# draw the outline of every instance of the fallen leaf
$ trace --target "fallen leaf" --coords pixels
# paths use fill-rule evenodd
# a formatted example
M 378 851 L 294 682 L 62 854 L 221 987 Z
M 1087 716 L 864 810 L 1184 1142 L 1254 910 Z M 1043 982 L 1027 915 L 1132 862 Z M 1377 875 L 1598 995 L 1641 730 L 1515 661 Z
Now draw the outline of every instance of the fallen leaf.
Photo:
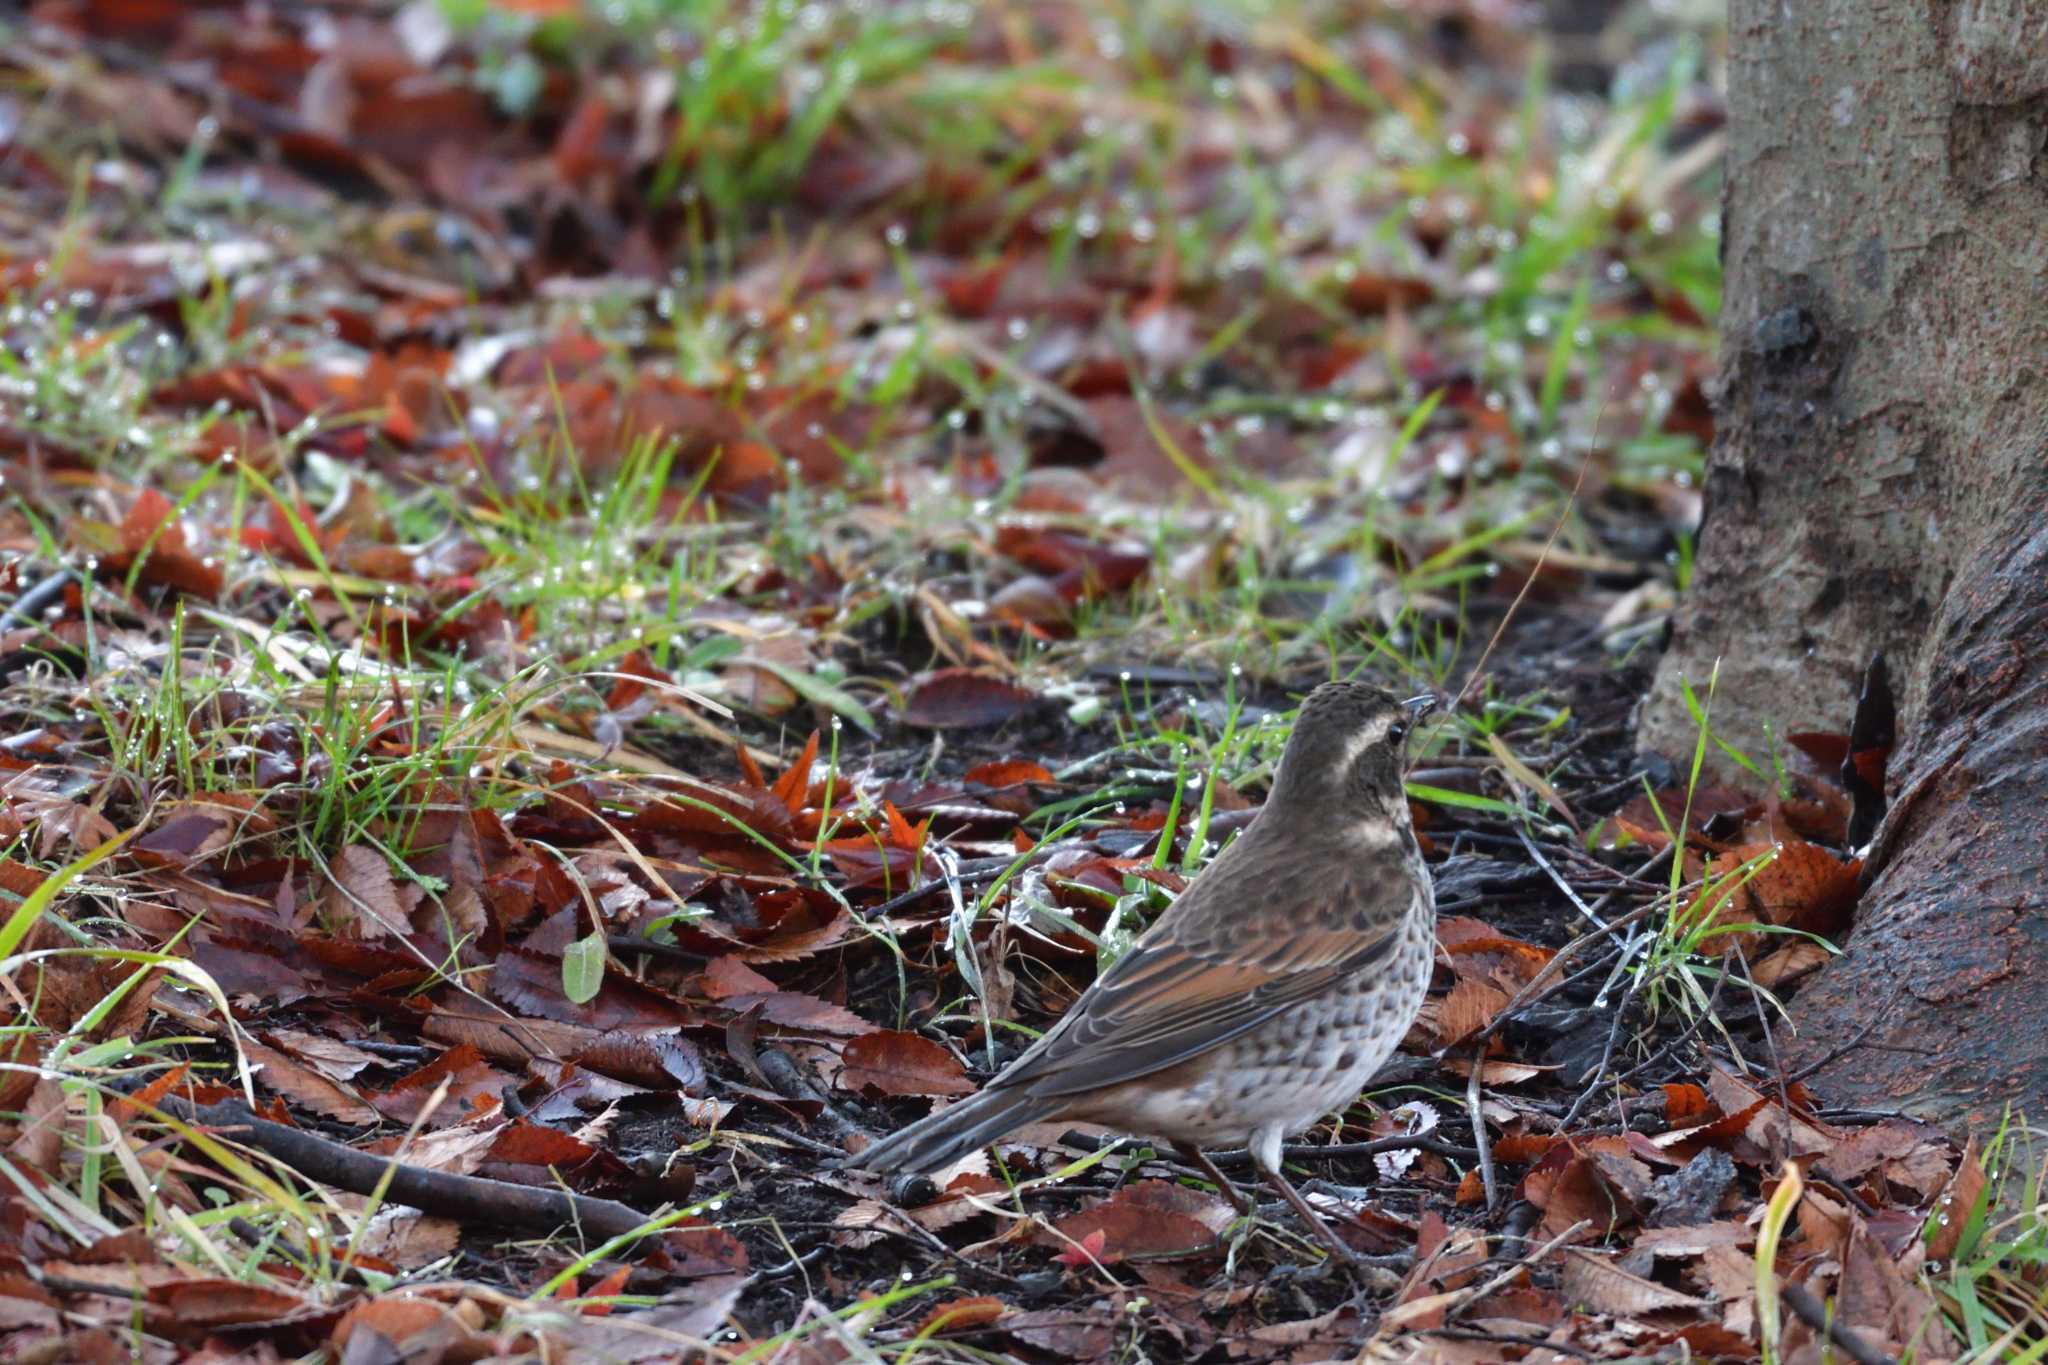
M 999 676 L 970 669 L 950 668 L 926 674 L 910 686 L 900 718 L 904 724 L 920 728 L 989 728 L 1018 717 L 1039 704 L 1036 694 Z
M 1001 1300 L 987 1296 L 955 1298 L 935 1306 L 918 1322 L 915 1338 L 921 1340 L 943 1332 L 975 1330 L 991 1326 L 1000 1320 L 1009 1309 Z
M 839 1085 L 855 1092 L 869 1087 L 890 1096 L 943 1096 L 971 1094 L 976 1088 L 959 1061 L 947 1048 L 917 1034 L 903 1031 L 883 1030 L 855 1037 L 845 1045 Z
M 409 928 L 409 917 L 404 908 L 388 861 L 382 851 L 363 845 L 351 845 L 340 850 L 328 863 L 332 883 L 325 903 L 334 923 L 352 927 L 359 937 L 371 939 L 404 935 Z
M 1058 1236 L 1041 1233 L 1041 1240 L 1056 1244 L 1077 1243 L 1106 1265 L 1133 1256 L 1162 1257 L 1214 1250 L 1219 1246 L 1219 1234 L 1236 1216 L 1232 1206 L 1220 1197 L 1167 1181 L 1149 1180 L 1130 1183 L 1099 1204 L 1064 1217 L 1053 1225 Z M 1067 1264 L 1087 1264 L 1071 1247 L 1058 1259 Z
M 1707 1306 L 1707 1301 L 1669 1288 L 1618 1268 L 1606 1254 L 1579 1247 L 1563 1247 L 1564 1260 L 1560 1286 L 1567 1299 L 1576 1305 L 1627 1319 L 1646 1313 Z

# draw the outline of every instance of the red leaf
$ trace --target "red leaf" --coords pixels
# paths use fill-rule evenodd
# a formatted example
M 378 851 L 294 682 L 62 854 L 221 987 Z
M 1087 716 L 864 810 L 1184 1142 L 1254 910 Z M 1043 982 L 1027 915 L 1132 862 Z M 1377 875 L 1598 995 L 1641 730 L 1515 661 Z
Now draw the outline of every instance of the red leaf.
M 812 770 L 819 750 L 820 736 L 818 731 L 813 730 L 800 757 L 776 782 L 773 792 L 792 816 L 797 815 L 807 803 Z
M 963 668 L 946 668 L 923 676 L 911 687 L 901 718 L 904 724 L 922 728 L 982 728 L 1000 725 L 1022 714 L 1039 703 L 1035 693 L 994 675 Z
M 869 1087 L 891 1096 L 934 1096 L 971 1094 L 976 1088 L 952 1053 L 937 1043 L 913 1033 L 891 1030 L 871 1033 L 852 1039 L 845 1045 L 840 1083 L 845 1089 L 857 1091 Z
M 192 552 L 172 504 L 158 491 L 147 488 L 133 505 L 118 530 L 125 552 L 123 569 L 141 558 L 140 578 L 196 597 L 217 598 L 224 585 L 224 573 L 213 559 L 203 559 Z
M 968 770 L 963 777 L 964 781 L 996 788 L 1007 787 L 1029 783 L 1056 784 L 1057 780 L 1054 774 L 1042 765 L 1034 762 L 1019 759 L 1015 760 L 1000 760 L 981 764 Z
M 993 1297 L 979 1296 L 952 1299 L 933 1308 L 919 1323 L 915 1335 L 920 1340 L 944 1331 L 966 1331 L 989 1327 L 1009 1311 L 1002 1301 Z
M 1059 1263 L 1077 1269 L 1100 1261 L 1107 1241 L 1107 1230 L 1098 1227 L 1079 1240 L 1077 1244 L 1069 1247 L 1054 1257 Z
M 1394 310 L 1407 311 L 1430 301 L 1435 295 L 1435 289 L 1425 280 L 1361 272 L 1352 276 L 1345 286 L 1343 296 L 1348 306 L 1356 312 L 1370 316 L 1384 314 Z
M 1217 1248 L 1220 1233 L 1235 1217 L 1233 1208 L 1221 1197 L 1162 1180 L 1146 1180 L 1127 1185 L 1104 1202 L 1061 1219 L 1054 1226 L 1062 1241 L 1077 1243 L 1097 1260 L 1108 1263 L 1132 1256 L 1154 1257 L 1204 1252 Z M 1071 1246 L 1056 1259 L 1067 1265 L 1088 1265 L 1088 1258 Z

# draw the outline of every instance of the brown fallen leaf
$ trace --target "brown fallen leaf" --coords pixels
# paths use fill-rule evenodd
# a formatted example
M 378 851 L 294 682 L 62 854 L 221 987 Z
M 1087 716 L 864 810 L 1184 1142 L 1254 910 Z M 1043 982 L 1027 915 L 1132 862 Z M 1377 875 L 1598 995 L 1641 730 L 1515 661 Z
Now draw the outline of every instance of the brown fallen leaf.
M 1003 724 L 1038 705 L 1038 695 L 1006 679 L 990 673 L 960 668 L 949 668 L 926 674 L 910 686 L 900 718 L 903 724 L 920 728 L 987 728 Z
M 217 1328 L 277 1322 L 305 1311 L 309 1304 L 301 1296 L 279 1289 L 225 1279 L 192 1279 L 152 1289 L 149 1298 L 165 1307 L 178 1322 L 189 1327 Z
M 243 1045 L 254 1070 L 258 1084 L 271 1091 L 284 1096 L 296 1105 L 330 1119 L 357 1125 L 375 1125 L 380 1119 L 379 1111 L 348 1086 L 299 1063 L 281 1051 L 252 1040 Z
M 1770 990 L 1803 977 L 1818 969 L 1834 956 L 1825 948 L 1808 940 L 1800 939 L 1777 948 L 1752 967 L 1751 973 L 1758 985 Z
M 1471 978 L 1458 981 L 1440 1003 L 1435 1016 L 1436 1046 L 1443 1048 L 1454 1046 L 1485 1028 L 1507 1004 L 1510 996 L 1497 987 Z
M 1220 1233 L 1237 1214 L 1223 1198 L 1163 1180 L 1144 1180 L 1125 1186 L 1101 1203 L 1067 1216 L 1053 1225 L 1053 1232 L 1039 1234 L 1041 1244 L 1066 1247 L 1076 1244 L 1091 1245 L 1096 1259 L 1107 1264 L 1133 1256 L 1157 1257 L 1206 1252 L 1218 1248 Z
M 1621 1269 L 1605 1254 L 1580 1247 L 1565 1247 L 1560 1286 L 1568 1300 L 1598 1312 L 1624 1318 L 1673 1309 L 1706 1307 L 1708 1301 L 1667 1287 Z
M 409 928 L 409 917 L 384 853 L 366 845 L 351 845 L 340 850 L 328 863 L 332 881 L 325 904 L 334 925 L 350 927 L 358 937 L 369 939 L 403 936 Z
M 1969 1139 L 1955 1173 L 1936 1206 L 1935 1231 L 1927 1245 L 1926 1256 L 1931 1261 L 1945 1261 L 1953 1256 L 1962 1239 L 1965 1229 L 1986 1189 L 1987 1178 L 1979 1159 L 1976 1140 L 1973 1134 Z
M 906 1031 L 881 1030 L 853 1038 L 844 1047 L 839 1085 L 855 1092 L 869 1087 L 883 1094 L 895 1096 L 942 1096 L 971 1094 L 977 1087 L 967 1076 L 961 1063 L 950 1051 L 934 1041 Z

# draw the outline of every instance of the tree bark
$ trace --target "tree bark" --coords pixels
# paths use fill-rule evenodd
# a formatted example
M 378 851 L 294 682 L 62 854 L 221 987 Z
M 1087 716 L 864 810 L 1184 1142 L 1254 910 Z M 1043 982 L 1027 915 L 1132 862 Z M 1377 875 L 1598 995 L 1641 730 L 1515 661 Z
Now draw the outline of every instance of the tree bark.
M 1960 1127 L 1995 1123 L 2009 1105 L 2048 1115 L 2048 7 L 2033 0 L 1732 0 L 1721 389 L 1697 567 L 1641 728 L 1645 747 L 1689 754 L 1695 731 L 1677 692 L 1680 676 L 1701 688 L 1719 659 L 1715 732 L 1755 753 L 1791 730 L 1846 730 L 1862 668 L 1875 650 L 1887 653 L 1898 689 L 1900 746 L 1889 763 L 1891 807 L 1866 864 L 1866 889 L 1845 954 L 1796 998 L 1793 1059 L 1816 1057 L 1880 1019 L 1866 1043 L 1815 1078 L 1823 1093 L 1846 1104 L 1899 1109 Z

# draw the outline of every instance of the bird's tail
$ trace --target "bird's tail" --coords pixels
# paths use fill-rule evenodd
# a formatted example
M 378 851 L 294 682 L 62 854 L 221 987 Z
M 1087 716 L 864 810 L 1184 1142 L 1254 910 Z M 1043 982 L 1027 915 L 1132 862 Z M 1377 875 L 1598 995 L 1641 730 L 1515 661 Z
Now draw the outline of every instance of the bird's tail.
M 924 1173 L 939 1169 L 1023 1126 L 1053 1116 L 1061 1106 L 1060 1100 L 1043 1098 L 1019 1090 L 985 1090 L 882 1139 L 844 1162 L 846 1166 L 881 1173 Z

